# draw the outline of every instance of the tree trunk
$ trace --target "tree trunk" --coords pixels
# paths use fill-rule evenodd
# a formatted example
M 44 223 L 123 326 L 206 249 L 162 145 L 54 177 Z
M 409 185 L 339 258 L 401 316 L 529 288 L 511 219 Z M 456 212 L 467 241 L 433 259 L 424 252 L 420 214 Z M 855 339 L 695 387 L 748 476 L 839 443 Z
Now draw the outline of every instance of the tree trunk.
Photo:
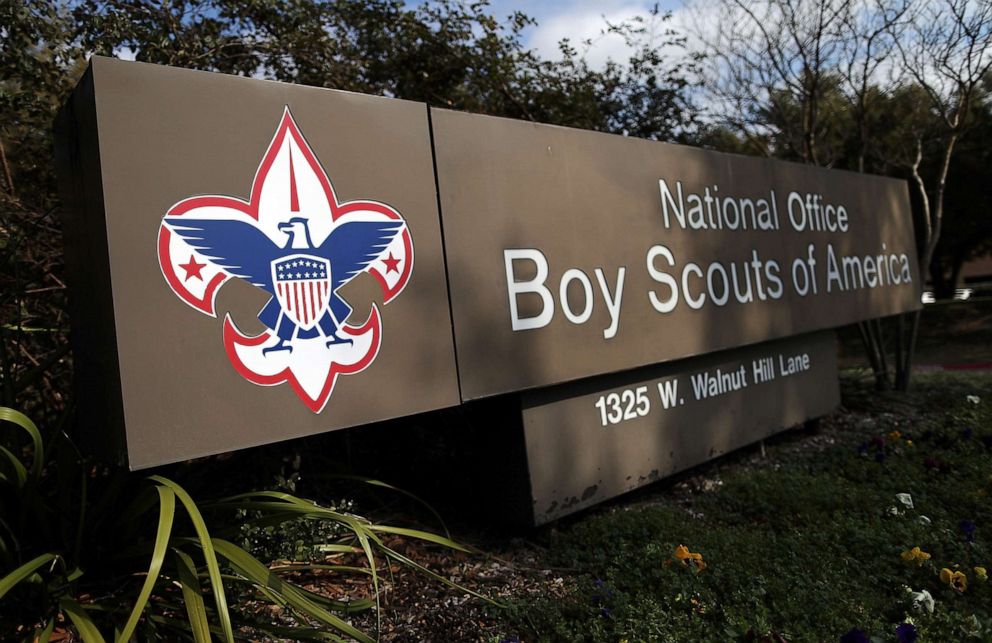
M 7 188 L 8 195 L 13 198 L 16 198 L 16 194 L 11 171 L 7 158 L 5 148 L 2 139 L 0 139 L 0 164 L 2 167 Z
M 955 281 L 954 277 L 948 278 L 946 268 L 943 261 L 940 257 L 935 257 L 930 265 L 930 274 L 933 287 L 934 299 L 949 299 L 953 298 L 955 286 Z
M 876 390 L 881 391 L 888 390 L 890 386 L 888 371 L 884 364 L 881 352 L 883 349 L 879 340 L 875 333 L 871 320 L 857 323 L 858 329 L 862 340 L 864 349 L 869 361 L 875 380 Z
M 911 382 L 911 371 L 915 353 L 915 347 L 922 309 L 907 314 L 909 327 L 906 349 L 903 355 L 903 361 L 896 363 L 896 379 L 895 388 L 900 391 L 907 391 Z M 917 137 L 916 146 L 916 156 L 910 168 L 913 181 L 917 188 L 923 209 L 923 217 L 924 234 L 921 246 L 922 254 L 926 255 L 933 236 L 933 223 L 931 219 L 930 200 L 926 190 L 925 184 L 919 172 L 919 167 L 922 160 L 922 139 Z M 925 262 L 923 257 L 919 257 L 919 278 L 925 282 L 925 277 L 930 261 L 927 255 Z
M 955 293 L 960 282 L 960 278 L 964 262 L 964 258 L 956 258 L 953 262 L 951 274 L 951 286 Z
M 935 248 L 941 234 L 943 209 L 943 199 L 946 187 L 946 181 L 953 152 L 959 134 L 955 130 L 948 139 L 944 153 L 933 202 L 933 208 L 930 216 L 931 220 L 929 235 L 924 254 L 921 258 L 921 268 L 928 266 L 932 260 Z M 913 170 L 916 175 L 918 167 Z

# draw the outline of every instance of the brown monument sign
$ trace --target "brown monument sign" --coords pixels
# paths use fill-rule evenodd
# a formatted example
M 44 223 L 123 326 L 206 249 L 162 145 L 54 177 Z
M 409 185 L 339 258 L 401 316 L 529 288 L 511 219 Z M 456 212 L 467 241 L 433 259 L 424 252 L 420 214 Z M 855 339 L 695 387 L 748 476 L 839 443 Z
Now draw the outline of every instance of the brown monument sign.
M 138 468 L 446 407 L 477 398 L 514 393 L 508 404 L 521 403 L 535 522 L 543 522 L 826 412 L 837 403 L 836 362 L 830 327 L 919 308 L 919 280 L 905 182 L 590 132 L 428 108 L 425 104 L 96 57 L 60 117 L 58 156 L 64 189 L 66 250 L 81 417 L 92 421 L 92 442 Z

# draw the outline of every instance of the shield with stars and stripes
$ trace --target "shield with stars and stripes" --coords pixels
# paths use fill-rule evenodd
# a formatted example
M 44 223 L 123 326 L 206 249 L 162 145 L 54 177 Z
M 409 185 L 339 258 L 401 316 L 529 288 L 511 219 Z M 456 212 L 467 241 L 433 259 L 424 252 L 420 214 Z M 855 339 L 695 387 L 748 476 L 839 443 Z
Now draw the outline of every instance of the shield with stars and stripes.
M 272 262 L 273 282 L 277 299 L 283 311 L 299 326 L 304 329 L 313 328 L 324 312 L 329 300 L 331 284 L 331 271 L 330 262 L 325 258 L 302 254 L 296 254 Z

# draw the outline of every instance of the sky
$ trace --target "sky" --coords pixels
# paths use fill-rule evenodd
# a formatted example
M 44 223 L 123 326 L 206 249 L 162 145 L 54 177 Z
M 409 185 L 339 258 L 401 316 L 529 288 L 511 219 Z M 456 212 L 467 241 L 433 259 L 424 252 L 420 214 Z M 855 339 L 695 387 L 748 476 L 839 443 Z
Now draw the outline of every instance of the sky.
M 646 16 L 657 1 L 650 0 L 491 0 L 491 11 L 497 17 L 503 19 L 514 11 L 521 11 L 538 21 L 538 26 L 528 28 L 524 34 L 524 44 L 547 58 L 556 58 L 558 54 L 558 42 L 565 37 L 570 38 L 573 45 L 583 53 L 581 42 L 589 37 L 594 40 L 593 46 L 584 53 L 588 63 L 599 69 L 609 57 L 624 63 L 630 55 L 621 37 L 614 34 L 604 36 L 600 35 L 607 21 L 617 23 L 637 15 Z M 674 22 L 678 23 L 679 11 L 683 5 L 682 0 L 663 0 L 657 3 L 662 11 L 670 10 L 675 13 Z

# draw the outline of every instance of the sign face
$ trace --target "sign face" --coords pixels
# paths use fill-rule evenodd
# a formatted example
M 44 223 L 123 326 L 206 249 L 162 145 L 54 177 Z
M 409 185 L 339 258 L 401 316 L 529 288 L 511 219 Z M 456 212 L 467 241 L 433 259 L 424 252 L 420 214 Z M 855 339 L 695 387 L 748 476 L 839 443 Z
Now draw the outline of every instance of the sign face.
M 79 360 L 80 379 L 106 383 L 99 399 L 117 399 L 118 408 L 99 409 L 125 426 L 127 464 L 138 468 L 456 405 L 459 400 L 426 106 L 418 103 L 97 58 L 63 116 L 63 146 L 63 175 L 88 177 L 88 186 L 68 187 L 66 237 L 104 239 L 104 243 L 67 243 L 67 262 L 73 279 L 74 337 L 83 356 L 94 345 L 117 359 Z M 98 304 L 82 292 L 98 298 L 109 289 L 112 301 Z M 93 182 L 102 189 L 81 195 Z
M 561 383 L 917 309 L 921 304 L 914 238 L 906 182 L 579 130 L 441 110 L 431 110 L 462 398 L 471 399 Z
M 535 524 L 542 524 L 701 463 L 828 412 L 840 404 L 834 332 L 826 331 L 635 370 L 524 394 L 522 403 L 525 439 Z

